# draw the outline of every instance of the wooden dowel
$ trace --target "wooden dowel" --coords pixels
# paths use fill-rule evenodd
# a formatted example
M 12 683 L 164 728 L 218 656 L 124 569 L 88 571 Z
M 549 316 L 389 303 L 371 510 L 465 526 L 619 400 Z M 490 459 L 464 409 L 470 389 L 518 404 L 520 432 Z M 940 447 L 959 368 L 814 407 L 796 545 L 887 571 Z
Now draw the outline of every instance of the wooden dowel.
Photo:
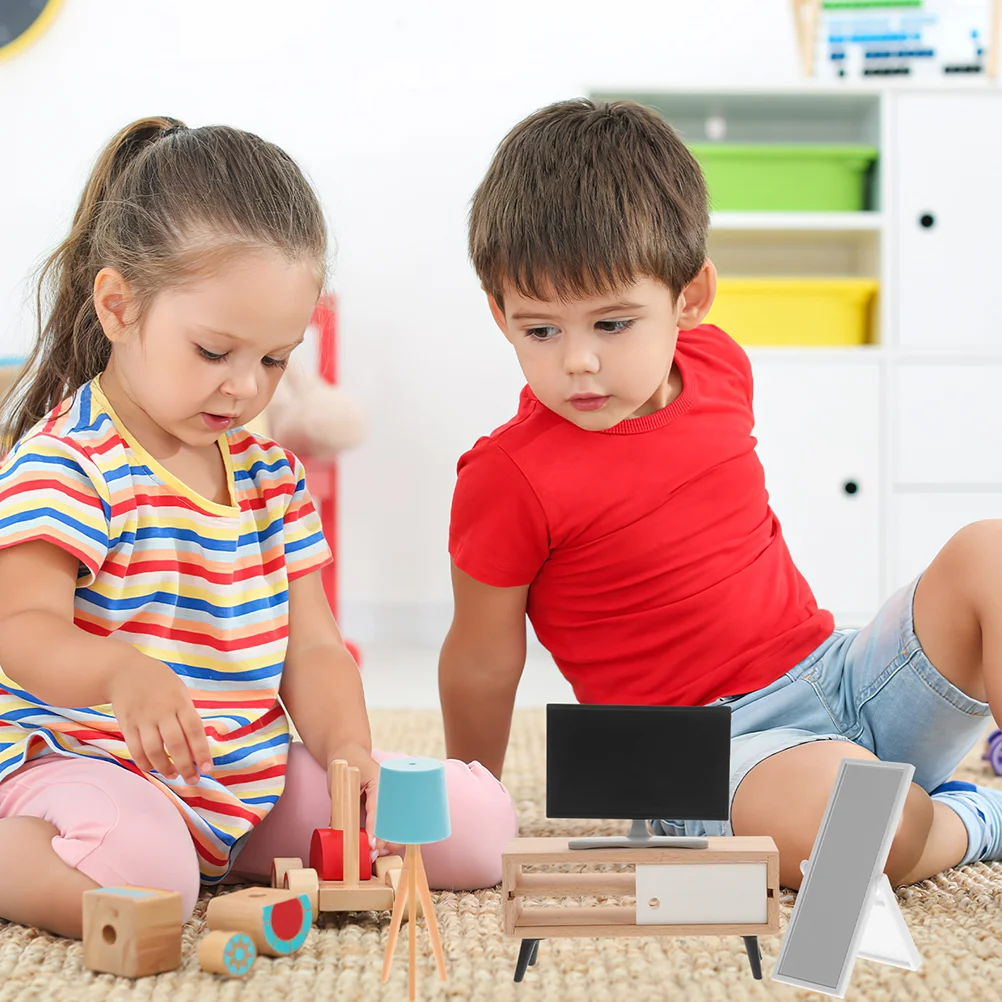
M 431 897 L 425 869 L 419 846 L 416 850 L 418 890 L 423 907 L 431 941 L 441 980 L 446 982 L 447 976 L 443 951 L 434 907 Z
M 331 765 L 330 769 L 331 813 L 331 829 L 344 830 L 343 804 L 344 790 L 347 773 L 347 762 L 343 760 L 335 760 Z
M 408 897 L 408 870 L 409 858 L 405 857 L 404 865 L 401 872 L 400 891 L 396 896 L 394 902 L 384 962 L 382 980 L 383 984 L 388 980 L 397 939 Z
M 408 889 L 409 939 L 409 1002 L 416 1002 L 416 911 L 417 889 L 417 861 L 415 857 L 419 851 L 417 847 L 408 845 L 406 849 L 407 854 L 410 859 L 408 866 Z
M 359 886 L 359 825 L 360 795 L 360 773 L 357 767 L 347 768 L 347 781 L 344 785 L 345 789 L 343 850 L 344 854 L 343 867 L 344 888 L 354 888 Z

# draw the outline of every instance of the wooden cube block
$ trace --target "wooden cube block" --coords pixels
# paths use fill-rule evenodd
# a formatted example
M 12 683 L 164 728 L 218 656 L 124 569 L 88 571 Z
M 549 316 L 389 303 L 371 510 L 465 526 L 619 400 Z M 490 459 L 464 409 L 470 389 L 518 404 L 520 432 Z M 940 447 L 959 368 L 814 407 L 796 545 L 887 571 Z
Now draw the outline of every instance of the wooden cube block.
M 181 934 L 184 916 L 181 896 L 175 892 L 132 887 L 87 890 L 83 896 L 83 931 L 84 963 L 90 970 L 134 978 L 174 970 L 181 965 Z

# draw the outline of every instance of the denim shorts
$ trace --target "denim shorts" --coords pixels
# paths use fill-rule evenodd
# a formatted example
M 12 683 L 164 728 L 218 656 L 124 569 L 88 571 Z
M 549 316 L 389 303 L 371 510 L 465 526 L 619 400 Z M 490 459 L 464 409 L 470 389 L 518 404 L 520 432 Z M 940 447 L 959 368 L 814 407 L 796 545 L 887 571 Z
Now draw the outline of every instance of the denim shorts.
M 914 764 L 914 782 L 928 792 L 947 780 L 984 733 L 990 706 L 969 696 L 946 679 L 928 660 L 915 634 L 912 609 L 917 580 L 891 597 L 870 624 L 861 630 L 837 630 L 810 655 L 771 684 L 753 692 L 721 699 L 712 704 L 731 706 L 730 815 L 736 789 L 751 769 L 773 754 L 798 745 L 819 740 L 850 741 L 865 748 L 881 760 Z M 729 820 L 653 820 L 651 827 L 656 834 L 700 836 L 733 835 Z

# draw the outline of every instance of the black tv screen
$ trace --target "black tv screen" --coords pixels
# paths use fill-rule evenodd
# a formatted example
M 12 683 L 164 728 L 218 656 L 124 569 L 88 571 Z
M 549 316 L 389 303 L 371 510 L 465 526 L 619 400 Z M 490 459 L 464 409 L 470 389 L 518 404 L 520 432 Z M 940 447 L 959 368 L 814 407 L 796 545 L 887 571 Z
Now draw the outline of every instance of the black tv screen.
M 549 818 L 622 819 L 727 820 L 729 811 L 730 733 L 731 709 L 727 706 L 692 707 L 549 704 L 547 708 L 546 814 Z

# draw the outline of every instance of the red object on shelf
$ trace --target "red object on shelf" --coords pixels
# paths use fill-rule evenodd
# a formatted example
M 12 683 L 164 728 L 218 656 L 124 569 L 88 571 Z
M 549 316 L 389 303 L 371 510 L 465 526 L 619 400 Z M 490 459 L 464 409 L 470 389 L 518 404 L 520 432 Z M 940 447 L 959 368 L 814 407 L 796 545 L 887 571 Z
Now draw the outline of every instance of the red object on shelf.
M 335 559 L 320 572 L 327 599 L 334 616 L 338 618 L 338 600 L 337 466 L 336 462 L 311 460 L 302 458 L 307 471 L 310 491 L 319 508 L 319 513 L 324 534 Z M 317 330 L 319 375 L 329 383 L 336 383 L 337 298 L 333 293 L 321 296 L 311 319 L 311 325 Z M 357 646 L 346 639 L 346 644 L 357 664 L 361 667 L 361 653 Z

